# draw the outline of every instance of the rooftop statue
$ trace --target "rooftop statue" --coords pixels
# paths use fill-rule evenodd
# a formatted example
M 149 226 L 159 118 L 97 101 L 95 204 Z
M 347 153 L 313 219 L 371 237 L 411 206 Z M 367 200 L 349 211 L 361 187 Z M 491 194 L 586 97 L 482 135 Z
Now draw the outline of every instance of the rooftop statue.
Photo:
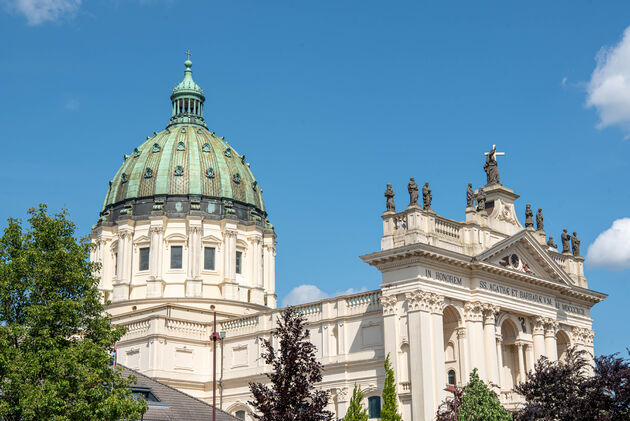
M 498 165 L 496 157 L 504 155 L 504 152 L 496 152 L 496 145 L 493 146 L 490 152 L 484 153 L 486 156 L 486 160 L 484 165 L 484 169 L 487 175 L 487 185 L 500 184 L 499 177 Z
M 426 182 L 422 189 L 424 210 L 431 210 L 432 194 L 431 189 L 429 189 L 429 182 Z
M 578 257 L 580 256 L 580 244 L 582 242 L 578 239 L 577 234 L 576 232 L 573 232 L 573 235 L 571 239 L 572 248 L 572 252 L 573 256 Z
M 561 233 L 562 247 L 562 253 L 570 253 L 570 248 L 571 236 L 567 233 L 567 229 L 564 229 L 562 235 Z
M 536 222 L 537 226 L 536 230 L 539 231 L 543 231 L 544 229 L 544 224 L 543 219 L 542 208 L 539 208 L 536 214 Z
M 386 210 L 389 211 L 394 211 L 395 213 L 395 208 L 394 199 L 395 193 L 393 189 L 391 184 L 387 184 L 387 188 L 384 194 L 386 198 Z
M 417 205 L 419 193 L 418 195 L 418 186 L 413 177 L 411 177 L 409 182 L 408 185 L 408 189 L 410 197 L 410 206 L 413 205 Z
M 481 187 L 480 187 L 476 197 L 477 203 L 477 210 L 479 211 L 483 211 L 485 210 L 486 200 L 486 195 L 485 190 Z
M 467 208 L 472 208 L 474 203 L 474 192 L 472 187 L 472 183 L 468 183 L 468 186 L 466 192 L 466 198 Z
M 554 237 L 550 236 L 548 242 L 547 240 L 547 244 L 550 248 L 557 249 L 557 244 L 554 243 L 553 238 Z
M 531 208 L 531 204 L 526 204 L 525 217 L 526 215 L 525 226 L 527 228 L 532 227 L 533 229 L 534 223 L 533 216 L 533 212 Z

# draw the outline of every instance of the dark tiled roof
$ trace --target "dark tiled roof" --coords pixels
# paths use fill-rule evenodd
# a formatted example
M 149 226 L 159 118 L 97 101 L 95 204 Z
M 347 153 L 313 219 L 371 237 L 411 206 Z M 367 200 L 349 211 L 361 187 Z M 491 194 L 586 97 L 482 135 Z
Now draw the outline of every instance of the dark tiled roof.
M 161 404 L 168 404 L 168 406 L 164 405 L 153 405 L 149 404 L 148 408 L 143 417 L 143 421 L 208 421 L 211 419 L 212 405 L 178 390 L 170 386 L 155 380 L 136 371 L 123 366 L 119 365 L 123 370 L 121 376 L 126 377 L 132 375 L 136 377 L 136 386 L 144 388 L 149 388 L 152 394 L 159 400 Z M 216 411 L 216 421 L 238 421 L 238 419 L 217 408 Z

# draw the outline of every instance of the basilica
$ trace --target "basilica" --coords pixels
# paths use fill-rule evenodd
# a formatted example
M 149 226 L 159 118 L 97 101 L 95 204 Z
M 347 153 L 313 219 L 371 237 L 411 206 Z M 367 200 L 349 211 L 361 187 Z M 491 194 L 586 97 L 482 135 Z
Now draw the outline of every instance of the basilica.
M 540 356 L 559 360 L 571 345 L 593 353 L 592 307 L 607 295 L 588 289 L 577 234 L 562 233 L 560 251 L 545 231 L 541 208 L 535 215 L 530 204 L 522 208 L 523 226 L 516 206 L 519 195 L 501 183 L 495 146 L 485 157 L 486 185 L 474 188 L 469 183 L 460 221 L 443 218 L 431 208 L 432 193 L 428 182 L 419 188 L 414 179 L 409 180 L 408 191 L 397 195 L 389 184 L 385 192 L 381 249 L 360 257 L 382 273 L 381 289 L 307 303 L 297 308 L 307 319 L 319 359 L 325 368 L 323 382 L 317 387 L 330 392 L 330 408 L 338 418 L 344 417 L 355 383 L 363 387 L 371 420 L 380 418 L 384 358 L 389 354 L 395 371 L 401 412 L 405 421 L 432 421 L 440 403 L 448 396 L 447 386 L 466 384 L 468 375 L 475 367 L 483 380 L 490 383 L 506 407 L 515 408 L 522 399 L 512 389 L 526 377 Z M 208 402 L 212 402 L 213 312 L 217 315 L 221 338 L 217 349 L 218 407 L 242 420 L 252 420 L 248 382 L 265 380 L 270 369 L 260 357 L 263 338 L 269 337 L 281 309 L 276 309 L 275 278 L 276 235 L 264 205 L 261 186 L 245 157 L 207 127 L 204 117 L 204 92 L 193 80 L 190 60 L 186 60 L 183 80 L 171 91 L 171 116 L 164 130 L 154 133 L 127 154 L 111 180 L 99 218 L 90 235 L 95 246 L 91 258 L 101 264 L 100 287 L 113 323 L 127 327 L 127 332 L 117 345 L 118 363 Z

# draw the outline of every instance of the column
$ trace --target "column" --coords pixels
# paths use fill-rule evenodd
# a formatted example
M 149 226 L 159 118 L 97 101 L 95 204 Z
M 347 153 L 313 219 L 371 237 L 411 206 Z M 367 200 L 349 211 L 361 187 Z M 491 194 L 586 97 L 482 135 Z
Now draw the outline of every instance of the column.
M 233 230 L 226 230 L 224 238 L 224 272 L 225 270 L 224 277 L 226 282 L 235 282 L 236 280 L 235 266 L 236 246 L 236 238 L 237 232 Z
M 496 327 L 495 329 L 496 315 L 499 311 L 499 307 L 489 304 L 484 304 L 484 343 L 486 359 L 486 370 L 489 383 L 499 385 L 498 362 L 498 358 L 496 346 Z
M 582 351 L 585 350 L 584 343 L 584 329 L 577 327 L 573 327 L 572 330 L 572 345 L 576 347 L 578 351 Z
M 433 415 L 437 410 L 438 406 L 446 399 L 447 393 L 445 390 L 447 381 L 445 365 L 444 334 L 443 317 L 444 297 L 437 294 L 431 294 L 430 300 L 431 304 L 431 310 L 432 338 L 434 362 L 433 366 L 434 370 L 433 374 L 435 391 L 434 408 Z
M 458 349 L 458 357 L 460 373 L 458 378 L 456 379 L 458 384 L 464 385 L 470 372 L 470 365 L 467 339 L 466 336 L 466 327 L 462 327 L 457 329 Z
M 159 234 L 161 230 L 161 227 L 150 227 L 150 263 L 149 267 L 150 271 L 150 277 L 154 279 L 158 279 L 158 247 L 160 247 L 159 240 Z
M 263 248 L 264 253 L 263 257 L 264 275 L 263 284 L 265 288 L 265 292 L 267 299 L 267 306 L 271 308 L 276 308 L 275 283 L 275 239 L 272 237 L 268 237 L 263 240 L 264 247 Z
M 399 340 L 397 332 L 397 306 L 398 300 L 395 295 L 389 296 L 381 296 L 381 302 L 383 309 L 384 350 L 386 357 L 389 353 L 391 362 L 397 381 L 399 382 L 403 377 L 400 371 L 398 354 L 399 344 Z
M 497 336 L 496 341 L 497 362 L 498 370 L 498 380 L 499 390 L 503 390 L 502 389 L 504 383 L 503 378 L 503 357 L 502 338 Z
M 253 288 L 251 297 L 253 303 L 264 305 L 264 297 L 265 293 L 264 288 L 264 284 L 262 258 L 262 239 L 259 235 L 251 238 L 252 249 L 251 256 L 251 285 Z
M 558 322 L 550 318 L 545 320 L 544 326 L 545 330 L 544 336 L 545 340 L 545 346 L 547 358 L 552 361 L 557 361 L 557 353 L 556 334 L 558 326 Z
M 533 347 L 531 343 L 529 343 L 525 345 L 525 350 L 524 348 L 525 353 L 526 371 L 527 372 L 534 369 L 534 365 L 535 365 L 533 358 L 534 356 L 533 351 Z
M 428 294 L 420 290 L 415 290 L 405 294 L 408 312 L 408 333 L 410 353 L 410 377 L 412 396 L 412 416 L 414 421 L 429 420 L 433 419 L 434 413 L 434 384 L 432 373 L 432 363 L 431 348 L 432 344 L 429 305 L 430 298 Z
M 514 344 L 517 346 L 519 372 L 517 377 L 518 381 L 518 382 L 522 382 L 525 380 L 525 376 L 524 355 L 523 353 L 524 349 L 524 344 L 519 341 Z
M 162 226 L 152 226 L 150 229 L 150 262 L 149 266 L 150 272 L 150 276 L 147 281 L 146 294 L 146 298 L 160 297 L 162 296 L 163 282 L 161 278 L 161 258 L 163 251 L 163 245 L 161 239 L 163 229 Z
M 543 356 L 547 355 L 545 347 L 544 324 L 544 319 L 541 317 L 537 317 L 532 321 L 533 327 L 532 332 L 533 340 L 534 354 L 534 358 L 536 362 Z
M 469 351 L 471 362 L 470 371 L 477 368 L 479 376 L 482 380 L 487 381 L 484 343 L 483 324 L 483 305 L 479 302 L 467 302 L 464 308 L 468 336 Z M 462 381 L 467 384 L 468 377 Z

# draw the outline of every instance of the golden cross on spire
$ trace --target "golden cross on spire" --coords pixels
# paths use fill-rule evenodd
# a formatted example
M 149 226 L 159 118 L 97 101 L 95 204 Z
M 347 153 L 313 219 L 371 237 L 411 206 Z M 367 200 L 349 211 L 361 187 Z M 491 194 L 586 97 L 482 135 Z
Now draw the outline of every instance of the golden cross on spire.
M 187 51 L 185 51 L 186 56 L 187 54 L 187 60 L 189 60 L 191 55 L 190 51 L 188 49 Z

